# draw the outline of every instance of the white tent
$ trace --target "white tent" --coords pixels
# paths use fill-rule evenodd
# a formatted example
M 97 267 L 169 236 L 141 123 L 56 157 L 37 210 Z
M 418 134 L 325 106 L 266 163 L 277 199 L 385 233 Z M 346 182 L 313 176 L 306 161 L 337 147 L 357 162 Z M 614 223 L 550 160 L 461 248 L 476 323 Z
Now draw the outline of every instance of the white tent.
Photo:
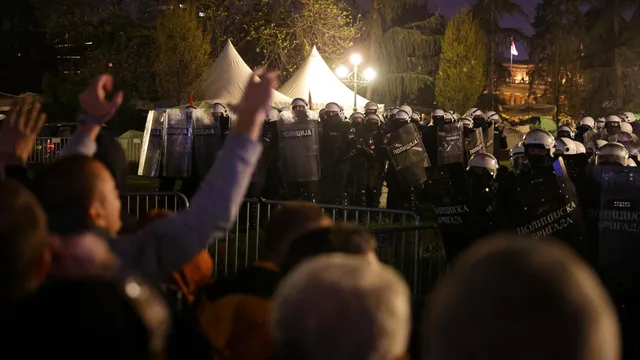
M 309 57 L 305 62 L 288 81 L 277 90 L 290 98 L 302 98 L 307 100 L 311 97 L 313 109 L 321 109 L 326 103 L 335 102 L 343 106 L 347 115 L 351 113 L 354 105 L 354 92 L 350 89 L 338 78 L 321 57 L 316 48 L 314 47 Z M 357 96 L 357 107 L 361 112 L 368 100 L 360 96 Z
M 227 43 L 204 77 L 196 85 L 196 94 L 212 104 L 218 102 L 225 104 L 234 104 L 239 102 L 245 90 L 248 79 L 253 76 L 253 72 L 240 56 L 229 39 Z M 273 101 L 272 105 L 276 107 L 282 107 L 290 105 L 291 99 L 273 89 Z

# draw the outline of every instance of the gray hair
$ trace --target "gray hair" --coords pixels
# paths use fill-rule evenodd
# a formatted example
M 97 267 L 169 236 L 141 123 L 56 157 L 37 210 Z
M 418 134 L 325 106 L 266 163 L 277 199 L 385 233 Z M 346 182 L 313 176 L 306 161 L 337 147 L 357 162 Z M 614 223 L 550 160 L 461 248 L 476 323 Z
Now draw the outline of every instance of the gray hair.
M 281 283 L 275 294 L 272 315 L 272 333 L 277 346 L 279 359 L 317 360 L 387 360 L 402 357 L 406 352 L 409 338 L 411 315 L 409 290 L 404 280 L 395 270 L 381 263 L 369 261 L 365 256 L 334 253 L 313 258 L 293 270 Z

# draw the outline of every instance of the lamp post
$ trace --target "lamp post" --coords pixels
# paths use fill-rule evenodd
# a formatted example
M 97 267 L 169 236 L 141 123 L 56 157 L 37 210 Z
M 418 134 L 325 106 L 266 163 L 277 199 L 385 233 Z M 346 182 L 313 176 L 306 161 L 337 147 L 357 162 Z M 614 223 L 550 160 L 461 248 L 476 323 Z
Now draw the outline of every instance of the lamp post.
M 362 60 L 361 56 L 358 54 L 354 54 L 350 56 L 350 61 L 353 66 L 353 71 L 350 72 L 348 68 L 342 65 L 336 69 L 336 73 L 338 77 L 342 79 L 342 81 L 353 86 L 354 90 L 354 100 L 353 111 L 356 112 L 357 110 L 357 96 L 358 86 L 361 84 L 365 85 L 376 78 L 376 73 L 374 69 L 370 68 L 366 68 L 363 72 L 359 72 L 359 66 Z

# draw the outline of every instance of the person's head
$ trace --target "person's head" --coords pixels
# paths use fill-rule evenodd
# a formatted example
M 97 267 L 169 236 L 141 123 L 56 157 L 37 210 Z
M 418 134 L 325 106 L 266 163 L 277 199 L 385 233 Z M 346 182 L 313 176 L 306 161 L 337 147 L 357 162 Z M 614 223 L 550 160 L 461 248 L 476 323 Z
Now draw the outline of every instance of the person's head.
M 164 351 L 164 345 L 170 324 L 169 313 L 160 296 L 149 286 L 139 280 L 127 279 L 122 283 L 105 280 L 85 279 L 53 281 L 42 286 L 36 294 L 21 303 L 3 324 L 10 334 L 6 334 L 5 352 L 12 348 L 26 358 L 50 357 L 72 359 L 134 359 L 139 360 L 154 359 Z M 25 338 L 37 341 L 37 346 L 24 346 Z
M 50 231 L 64 236 L 72 234 L 77 234 L 96 227 L 106 230 L 110 235 L 115 236 L 122 226 L 121 217 L 121 203 L 119 195 L 113 176 L 100 161 L 84 156 L 71 156 L 61 159 L 39 173 L 34 180 L 34 189 L 44 208 L 49 220 L 49 227 Z
M 0 306 L 17 301 L 22 297 L 35 290 L 45 277 L 50 260 L 50 256 L 47 246 L 47 222 L 45 214 L 36 198 L 29 190 L 19 183 L 11 180 L 1 180 L 0 185 L 0 235 Z
M 330 227 L 320 228 L 316 230 L 308 232 L 294 239 L 291 243 L 287 253 L 281 265 L 281 270 L 286 273 L 299 264 L 308 259 L 319 255 L 336 252 L 357 255 L 364 255 L 367 259 L 378 261 L 375 253 L 377 246 L 377 241 L 371 234 L 359 225 L 347 223 L 337 223 Z
M 329 254 L 312 259 L 302 264 L 282 280 L 274 296 L 272 315 L 272 332 L 276 347 L 277 358 L 283 360 L 392 360 L 404 357 L 408 344 L 411 318 L 410 309 L 410 294 L 407 285 L 397 272 L 384 264 L 371 262 L 361 256 L 342 254 Z
M 285 204 L 272 215 L 266 227 L 264 241 L 261 242 L 261 249 L 260 253 L 263 260 L 271 261 L 279 265 L 283 262 L 291 244 L 294 239 L 304 234 L 314 230 L 330 227 L 332 223 L 331 219 L 325 215 L 321 208 L 312 203 L 304 202 L 290 202 Z
M 427 347 L 422 359 L 455 360 L 473 359 L 482 360 L 532 359 L 559 360 L 614 360 L 620 357 L 619 331 L 614 308 L 596 274 L 571 250 L 563 244 L 549 240 L 532 240 L 502 236 L 477 243 L 459 258 L 447 276 L 436 288 L 428 304 L 423 345 Z

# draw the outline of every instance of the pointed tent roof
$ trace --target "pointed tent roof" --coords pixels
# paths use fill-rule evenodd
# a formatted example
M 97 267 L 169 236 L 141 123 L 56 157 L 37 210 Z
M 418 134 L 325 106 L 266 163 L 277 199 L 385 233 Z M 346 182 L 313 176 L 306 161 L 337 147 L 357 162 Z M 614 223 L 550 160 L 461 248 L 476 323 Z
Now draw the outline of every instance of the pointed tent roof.
M 354 92 L 350 89 L 338 78 L 321 57 L 315 46 L 305 62 L 288 81 L 277 90 L 290 98 L 299 98 L 308 99 L 310 95 L 313 103 L 313 108 L 319 108 L 330 102 L 336 102 L 343 106 L 346 112 L 351 113 L 353 106 Z M 357 96 L 357 108 L 363 109 L 368 100 L 360 96 Z
M 207 72 L 200 80 L 196 86 L 196 93 L 198 97 L 206 99 L 210 103 L 219 102 L 225 104 L 233 104 L 239 102 L 244 93 L 247 82 L 250 76 L 253 76 L 253 72 L 241 57 L 229 39 L 225 46 Z M 286 106 L 290 105 L 291 99 L 273 89 L 273 105 L 277 107 Z

